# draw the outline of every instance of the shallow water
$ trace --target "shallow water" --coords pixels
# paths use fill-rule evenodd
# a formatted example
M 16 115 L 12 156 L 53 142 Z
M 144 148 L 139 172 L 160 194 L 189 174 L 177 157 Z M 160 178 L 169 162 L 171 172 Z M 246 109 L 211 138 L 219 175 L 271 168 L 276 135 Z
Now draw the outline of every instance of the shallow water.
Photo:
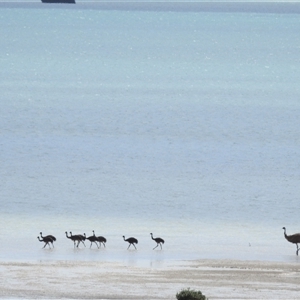
M 299 103 L 299 23 L 297 14 L 141 11 L 104 10 L 56 6 L 25 9 L 16 5 L 12 8 L 0 8 L 1 69 L 0 74 L 1 182 L 0 197 L 1 211 L 0 260 L 116 260 L 136 264 L 160 264 L 170 260 L 206 258 L 227 258 L 296 261 L 295 246 L 284 241 L 282 226 L 286 226 L 289 234 L 298 231 L 297 215 L 299 188 L 299 136 L 298 129 Z M 85 249 L 74 249 L 72 242 L 66 239 L 65 232 L 92 234 L 92 230 L 108 239 L 106 249 Z M 36 238 L 40 232 L 57 236 L 54 250 L 40 249 L 43 245 Z M 150 231 L 166 240 L 163 251 L 151 251 L 155 244 L 150 238 Z M 139 238 L 138 251 L 127 251 L 122 236 Z

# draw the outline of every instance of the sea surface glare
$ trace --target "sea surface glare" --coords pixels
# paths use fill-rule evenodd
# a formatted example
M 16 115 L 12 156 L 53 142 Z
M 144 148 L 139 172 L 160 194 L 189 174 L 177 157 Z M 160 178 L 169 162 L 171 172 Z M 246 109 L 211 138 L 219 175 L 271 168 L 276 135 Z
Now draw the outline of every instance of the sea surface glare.
M 300 231 L 299 215 L 300 143 L 299 126 L 300 104 L 300 55 L 299 15 L 261 12 L 191 12 L 159 10 L 132 10 L 129 2 L 127 10 L 100 9 L 96 2 L 82 7 L 79 0 L 77 6 L 36 4 L 29 7 L 0 4 L 0 177 L 0 260 L 113 260 L 136 264 L 159 265 L 171 260 L 221 258 L 296 261 L 296 247 L 284 239 L 282 227 L 286 226 L 288 235 Z M 86 240 L 86 248 L 74 249 L 73 242 L 65 238 L 65 231 L 92 236 L 92 231 L 107 238 L 106 248 L 97 249 Z M 37 238 L 40 232 L 56 235 L 55 249 L 45 250 Z M 128 244 L 123 241 L 122 235 L 139 239 L 137 250 L 127 251 Z M 150 232 L 166 240 L 162 252 L 150 237 Z

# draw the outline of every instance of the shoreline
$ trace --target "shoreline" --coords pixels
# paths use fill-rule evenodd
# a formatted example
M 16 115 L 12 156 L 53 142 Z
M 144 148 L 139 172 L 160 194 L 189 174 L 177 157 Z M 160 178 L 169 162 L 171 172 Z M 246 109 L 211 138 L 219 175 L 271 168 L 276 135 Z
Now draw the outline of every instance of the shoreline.
M 176 293 L 182 289 L 189 288 L 199 290 L 211 300 L 216 299 L 300 299 L 298 285 L 300 277 L 298 263 L 226 260 L 220 259 L 208 259 L 206 260 L 198 260 L 170 262 L 161 267 L 148 267 L 134 266 L 118 262 L 64 261 L 8 262 L 0 262 L 0 266 L 2 281 L 0 285 L 1 294 L 0 299 L 14 298 L 31 299 L 157 299 L 176 299 Z

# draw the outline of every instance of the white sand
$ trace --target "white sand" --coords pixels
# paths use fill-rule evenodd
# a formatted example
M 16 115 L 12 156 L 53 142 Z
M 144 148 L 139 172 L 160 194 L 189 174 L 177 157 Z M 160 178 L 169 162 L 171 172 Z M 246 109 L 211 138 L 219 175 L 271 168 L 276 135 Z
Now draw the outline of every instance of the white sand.
M 0 293 L 0 299 L 14 298 L 31 299 L 157 299 L 175 299 L 176 292 L 188 287 L 199 290 L 210 299 L 300 299 L 299 286 L 300 278 L 299 267 L 297 263 L 285 263 L 221 260 L 204 260 L 200 261 L 183 262 L 179 264 L 162 268 L 137 267 L 124 265 L 120 263 L 101 262 L 62 261 L 51 262 L 47 261 L 34 263 L 28 262 L 1 262 L 0 267 L 1 276 Z

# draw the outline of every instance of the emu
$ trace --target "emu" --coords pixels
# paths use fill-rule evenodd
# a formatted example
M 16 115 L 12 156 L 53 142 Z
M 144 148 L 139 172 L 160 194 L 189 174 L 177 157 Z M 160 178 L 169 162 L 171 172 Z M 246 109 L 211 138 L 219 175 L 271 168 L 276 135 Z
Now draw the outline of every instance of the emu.
M 300 233 L 298 233 L 291 235 L 287 235 L 286 233 L 286 229 L 285 227 L 281 228 L 284 230 L 284 236 L 286 239 L 288 241 L 292 243 L 296 244 L 297 250 L 296 249 L 296 254 L 297 256 L 300 249 L 298 245 L 299 242 L 300 244 Z
M 127 239 L 126 240 L 124 235 L 123 237 L 124 241 L 128 242 L 129 244 L 128 248 L 126 249 L 130 249 L 129 248 L 132 244 L 136 250 L 137 249 L 135 245 L 136 244 L 138 244 L 138 240 L 136 238 L 132 237 L 131 237 Z
M 67 238 L 72 240 L 74 243 L 74 247 L 75 249 L 76 242 L 77 240 L 77 247 L 78 247 L 80 242 L 84 243 L 83 242 L 82 239 L 83 238 L 78 235 L 72 235 L 72 232 L 70 232 L 70 236 L 69 237 L 67 232 L 65 232 Z
M 96 236 L 95 235 L 94 230 L 93 229 L 93 236 L 90 236 L 85 239 L 87 239 L 91 242 L 90 249 L 92 245 L 92 243 L 95 243 L 98 249 L 99 247 L 97 243 L 98 240 Z
M 84 233 L 83 235 L 79 234 L 79 238 L 80 236 L 82 240 L 81 241 L 84 245 L 85 246 L 84 240 L 85 242 L 86 238 L 86 234 Z
M 52 235 L 48 235 L 43 237 L 42 234 L 42 232 L 40 232 L 40 235 L 42 239 L 45 238 L 51 238 L 53 242 L 52 242 L 53 247 L 54 247 L 53 243 L 55 240 L 56 242 L 56 237 Z
M 99 237 L 96 237 L 98 242 L 99 242 L 101 248 L 101 245 L 102 243 L 104 247 L 106 247 L 105 244 L 107 242 L 106 238 L 102 236 L 97 236 Z M 94 235 L 95 237 L 95 234 L 93 230 Z
M 163 239 L 159 237 L 155 238 L 153 238 L 153 234 L 151 233 L 150 232 L 151 237 L 157 244 L 157 246 L 153 248 L 153 250 L 159 246 L 159 244 L 162 250 L 162 244 L 164 244 L 164 240 Z
M 40 242 L 44 242 L 45 244 L 43 248 L 45 248 L 46 245 L 50 246 L 48 247 L 51 248 L 50 243 L 51 243 L 54 248 L 53 244 L 53 240 L 49 237 L 43 237 L 41 240 L 39 236 L 37 237 Z
M 106 247 L 105 244 L 107 242 L 106 238 L 102 236 L 98 236 L 97 238 L 100 245 L 100 248 L 102 243 L 104 247 Z

